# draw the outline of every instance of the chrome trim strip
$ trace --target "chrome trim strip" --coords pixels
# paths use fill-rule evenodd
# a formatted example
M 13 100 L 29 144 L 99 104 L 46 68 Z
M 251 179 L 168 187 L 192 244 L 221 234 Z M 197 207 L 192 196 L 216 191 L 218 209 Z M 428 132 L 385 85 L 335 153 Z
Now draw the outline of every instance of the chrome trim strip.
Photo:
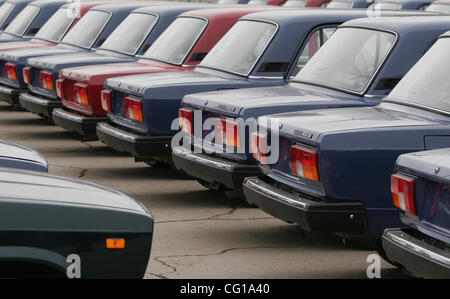
M 173 155 L 174 154 L 189 160 L 195 162 L 208 166 L 214 167 L 215 168 L 224 169 L 230 171 L 234 168 L 230 165 L 223 163 L 218 162 L 211 159 L 208 159 L 195 154 L 195 153 L 190 152 L 189 150 L 182 147 L 172 148 Z
M 396 235 L 391 232 L 387 232 L 386 237 L 390 239 L 393 242 L 411 251 L 420 256 L 425 258 L 430 259 L 435 262 L 438 263 L 442 264 L 448 267 L 450 267 L 450 258 L 444 256 L 429 250 L 404 238 L 402 238 Z
M 267 196 L 276 201 L 289 204 L 289 205 L 299 207 L 305 209 L 307 208 L 307 204 L 303 202 L 294 199 L 285 195 L 280 194 L 281 190 L 277 192 L 268 188 L 269 187 L 263 186 L 265 185 L 269 185 L 257 179 L 253 178 L 247 178 L 244 183 L 244 185 L 256 192 L 261 193 Z

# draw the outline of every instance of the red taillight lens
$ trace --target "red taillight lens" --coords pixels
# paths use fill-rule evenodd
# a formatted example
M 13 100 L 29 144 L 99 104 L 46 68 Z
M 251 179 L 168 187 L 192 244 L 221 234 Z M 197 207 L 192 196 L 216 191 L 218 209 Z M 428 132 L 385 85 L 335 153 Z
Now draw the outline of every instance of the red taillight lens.
M 127 97 L 125 97 L 124 100 L 125 105 L 126 115 L 127 118 L 142 122 L 144 121 L 143 117 L 142 108 L 142 102 L 139 100 L 133 98 Z
M 394 205 L 399 208 L 411 214 L 416 215 L 415 205 L 414 200 L 414 187 L 415 179 L 399 174 L 395 174 L 391 176 L 391 191 Z
M 107 90 L 102 90 L 101 93 L 101 102 L 103 110 L 104 110 L 107 112 L 112 112 L 111 105 L 111 92 Z
M 251 152 L 254 158 L 263 164 L 267 164 L 267 154 L 266 150 L 267 146 L 267 136 L 268 135 L 260 133 L 254 132 L 251 135 L 250 139 L 251 145 Z
M 6 63 L 5 66 L 5 76 L 8 78 L 13 80 L 17 80 L 16 65 L 10 63 Z
M 53 76 L 51 72 L 43 71 L 41 71 L 40 74 L 40 79 L 41 87 L 44 88 L 54 90 L 53 80 Z
M 223 119 L 217 118 L 216 121 L 216 133 L 217 143 L 224 144 L 236 147 L 240 147 L 239 126 L 237 122 L 227 119 Z
M 64 79 L 58 79 L 56 82 L 56 90 L 58 97 L 61 97 L 59 98 L 64 99 Z
M 293 174 L 299 177 L 303 177 L 315 181 L 319 181 L 319 177 L 317 163 L 317 151 L 298 145 L 293 145 L 290 149 L 290 166 Z
M 27 84 L 31 84 L 31 68 L 29 67 L 24 67 L 23 70 L 23 78 L 25 83 Z
M 76 99 L 78 103 L 87 105 L 89 104 L 88 97 L 88 85 L 86 84 L 81 83 L 77 83 L 75 84 L 74 85 L 74 90 Z
M 182 131 L 188 134 L 192 135 L 194 134 L 193 121 L 193 116 L 194 112 L 192 109 L 180 108 L 179 111 L 179 122 L 181 131 Z

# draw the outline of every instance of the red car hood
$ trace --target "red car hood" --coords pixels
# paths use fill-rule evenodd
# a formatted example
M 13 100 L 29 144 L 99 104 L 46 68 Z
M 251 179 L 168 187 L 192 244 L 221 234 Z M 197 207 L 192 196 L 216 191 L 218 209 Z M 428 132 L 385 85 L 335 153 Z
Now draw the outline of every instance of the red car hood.
M 61 71 L 61 76 L 66 79 L 74 80 L 91 84 L 102 84 L 106 79 L 114 77 L 148 73 L 152 73 L 181 70 L 187 70 L 192 69 L 183 67 L 171 65 L 166 63 L 146 59 L 142 59 L 135 62 L 120 63 L 102 64 L 101 66 L 95 65 L 68 68 Z
M 57 44 L 52 42 L 36 39 L 31 39 L 33 40 L 23 41 L 10 42 L 4 43 L 0 43 L 0 51 L 4 51 L 16 49 L 35 48 L 52 46 L 56 46 Z

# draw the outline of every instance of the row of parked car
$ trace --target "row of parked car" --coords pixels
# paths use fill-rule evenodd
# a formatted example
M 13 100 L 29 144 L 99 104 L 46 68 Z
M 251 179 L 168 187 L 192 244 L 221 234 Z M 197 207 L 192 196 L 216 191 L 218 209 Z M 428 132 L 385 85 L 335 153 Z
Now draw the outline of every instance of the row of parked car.
M 84 141 L 99 139 L 108 146 L 155 167 L 171 165 L 182 175 L 194 178 L 205 187 L 216 191 L 241 190 L 247 202 L 282 220 L 296 224 L 308 231 L 327 232 L 370 240 L 377 251 L 388 261 L 419 277 L 450 278 L 450 209 L 448 167 L 450 89 L 444 78 L 449 69 L 450 31 L 450 1 L 402 0 L 376 1 L 288 1 L 283 5 L 234 5 L 239 1 L 218 1 L 223 4 L 143 1 L 41 1 L 7 0 L 0 8 L 0 100 L 10 103 L 15 109 L 25 109 L 73 133 Z M 153 217 L 143 205 L 129 196 L 103 186 L 47 175 L 48 166 L 44 157 L 30 149 L 5 141 L 0 144 L 0 182 L 0 232 L 3 242 L 0 248 L 0 275 L 67 275 L 71 277 L 143 277 L 149 259 L 153 229 Z M 69 266 L 77 257 L 84 261 L 80 274 Z

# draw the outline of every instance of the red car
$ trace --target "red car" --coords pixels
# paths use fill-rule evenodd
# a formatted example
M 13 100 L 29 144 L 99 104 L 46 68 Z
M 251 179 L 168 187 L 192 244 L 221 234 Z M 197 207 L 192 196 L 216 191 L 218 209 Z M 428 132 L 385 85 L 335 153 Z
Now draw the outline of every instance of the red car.
M 236 22 L 239 18 L 251 13 L 267 10 L 284 9 L 279 7 L 259 6 L 239 6 L 241 7 L 204 9 L 191 11 L 180 15 L 154 43 L 139 61 L 134 62 L 94 65 L 63 69 L 60 73 L 60 78 L 57 82 L 57 91 L 65 109 L 54 109 L 53 114 L 53 119 L 56 124 L 65 129 L 77 133 L 81 136 L 83 140 L 97 140 L 96 129 L 96 123 L 106 121 L 106 113 L 102 106 L 102 97 L 107 96 L 101 93 L 106 79 L 116 77 L 139 74 L 185 71 L 192 70 L 221 38 Z M 87 93 L 79 95 L 80 85 L 87 85 Z
M 89 1 L 87 2 L 76 2 L 67 4 L 63 6 L 54 14 L 48 20 L 40 29 L 33 39 L 25 41 L 21 41 L 0 43 L 0 51 L 4 51 L 16 49 L 34 48 L 54 46 L 64 37 L 65 33 L 69 31 L 90 8 L 98 5 L 107 4 L 109 1 Z M 66 17 L 71 15 L 71 18 Z

